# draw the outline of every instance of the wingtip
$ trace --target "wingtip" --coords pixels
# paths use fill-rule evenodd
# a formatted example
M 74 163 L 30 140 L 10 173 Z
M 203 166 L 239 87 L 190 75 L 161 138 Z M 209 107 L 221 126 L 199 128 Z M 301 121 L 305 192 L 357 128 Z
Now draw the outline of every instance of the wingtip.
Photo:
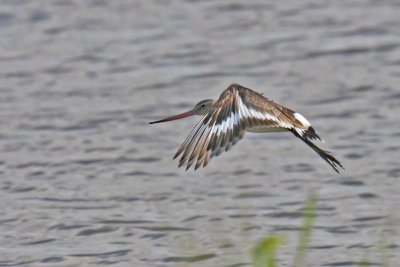
M 335 171 L 339 174 L 341 174 L 341 171 L 339 171 L 339 168 L 335 168 Z M 341 168 L 341 170 L 345 171 L 345 168 L 343 166 L 339 165 Z
M 340 174 L 339 167 L 343 170 L 345 170 L 345 169 L 341 163 L 341 162 L 336 159 L 336 158 L 329 154 L 330 156 L 330 158 L 331 162 L 328 162 L 336 172 Z

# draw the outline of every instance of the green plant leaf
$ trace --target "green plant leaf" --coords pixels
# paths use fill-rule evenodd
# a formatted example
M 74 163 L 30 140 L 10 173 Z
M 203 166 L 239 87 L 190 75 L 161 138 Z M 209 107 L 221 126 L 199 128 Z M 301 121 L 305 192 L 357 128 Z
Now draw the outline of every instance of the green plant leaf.
M 302 228 L 299 234 L 299 243 L 296 252 L 294 260 L 293 266 L 298 267 L 305 267 L 305 260 L 309 243 L 314 222 L 315 218 L 316 200 L 315 196 L 311 194 L 308 198 L 305 204 L 304 214 L 304 218 Z
M 276 261 L 277 250 L 279 246 L 283 243 L 283 240 L 281 236 L 273 236 L 267 237 L 260 241 L 258 243 L 255 247 L 252 252 L 252 255 L 254 267 L 275 267 L 277 266 Z

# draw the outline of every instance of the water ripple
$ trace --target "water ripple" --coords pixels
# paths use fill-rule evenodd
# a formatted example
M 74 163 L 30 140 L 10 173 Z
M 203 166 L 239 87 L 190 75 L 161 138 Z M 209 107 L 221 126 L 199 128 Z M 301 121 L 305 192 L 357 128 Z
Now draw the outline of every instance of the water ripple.
M 124 250 L 119 250 L 106 252 L 98 253 L 87 253 L 71 254 L 68 256 L 75 257 L 97 257 L 101 258 L 116 257 L 120 257 L 125 255 L 132 251 L 131 249 L 126 249 Z
M 211 253 L 213 254 L 204 254 L 192 256 L 178 257 L 167 257 L 161 260 L 164 262 L 182 262 L 189 263 L 203 261 L 217 256 L 218 255 Z

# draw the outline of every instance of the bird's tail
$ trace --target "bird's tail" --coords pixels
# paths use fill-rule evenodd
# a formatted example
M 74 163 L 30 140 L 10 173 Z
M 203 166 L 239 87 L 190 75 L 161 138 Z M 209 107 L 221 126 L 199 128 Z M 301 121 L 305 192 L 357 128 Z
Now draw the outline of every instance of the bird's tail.
M 302 137 L 304 136 L 299 135 L 297 131 L 294 129 L 291 130 L 294 135 L 299 138 L 309 146 L 316 152 L 330 165 L 331 165 L 334 170 L 339 173 L 338 166 L 340 166 L 343 170 L 344 168 L 340 162 L 331 154 L 331 152 L 324 150 L 320 148 L 309 140 L 307 136 Z M 320 139 L 318 135 L 313 131 L 311 132 L 317 136 L 316 140 L 317 139 Z

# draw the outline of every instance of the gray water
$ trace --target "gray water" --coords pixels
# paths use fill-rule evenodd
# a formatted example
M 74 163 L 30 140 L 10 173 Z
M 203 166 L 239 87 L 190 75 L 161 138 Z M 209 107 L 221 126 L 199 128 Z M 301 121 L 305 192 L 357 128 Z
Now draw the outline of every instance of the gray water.
M 376 267 L 385 259 L 395 266 L 400 260 L 400 170 L 399 161 L 400 141 L 400 6 L 398 1 L 146 1 L 67 0 L 49 1 L 2 0 L 0 8 L 0 266 L 249 266 L 251 249 L 263 236 L 281 234 L 286 239 L 279 252 L 279 266 L 291 266 L 302 220 L 302 209 L 308 194 L 313 191 L 318 197 L 317 215 L 306 266 L 356 266 L 363 257 Z M 248 134 L 231 151 L 213 159 L 207 167 L 198 171 L 179 169 L 171 157 L 199 118 L 193 118 L 157 125 L 147 125 L 149 121 L 188 110 L 201 99 L 217 97 L 233 81 L 262 92 L 266 96 L 305 115 L 326 142 L 323 147 L 333 152 L 347 169 L 338 175 L 309 148 L 288 133 L 264 134 Z

